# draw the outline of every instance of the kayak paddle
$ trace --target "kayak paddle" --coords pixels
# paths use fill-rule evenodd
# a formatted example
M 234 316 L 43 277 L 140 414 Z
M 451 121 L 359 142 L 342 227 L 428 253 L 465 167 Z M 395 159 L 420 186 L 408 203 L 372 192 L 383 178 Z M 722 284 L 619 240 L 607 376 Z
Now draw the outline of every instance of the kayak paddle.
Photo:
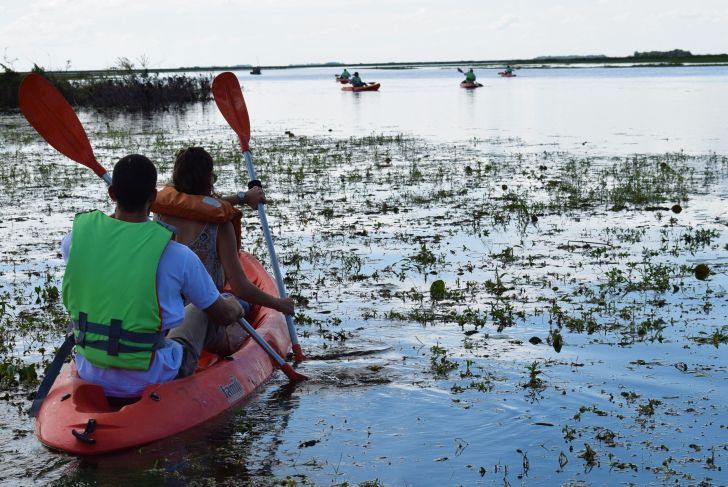
M 86 133 L 75 112 L 60 92 L 44 77 L 36 73 L 31 73 L 24 78 L 19 87 L 18 96 L 20 110 L 28 121 L 45 140 L 54 148 L 71 159 L 91 169 L 110 186 L 111 182 L 111 177 L 108 173 L 97 161 Z
M 52 84 L 39 74 L 31 73 L 24 78 L 19 88 L 18 98 L 21 111 L 28 121 L 49 144 L 67 157 L 91 169 L 109 185 L 111 185 L 111 177 L 101 164 L 97 161 L 86 133 L 80 121 L 70 105 Z M 71 351 L 74 339 L 71 333 L 66 338 L 40 386 L 31 409 L 31 415 L 35 416 L 57 376 L 66 357 Z M 281 358 L 279 354 L 262 339 L 255 329 L 246 322 L 247 326 L 242 325 L 250 335 L 271 357 L 281 368 L 291 381 L 303 381 L 306 377 L 297 373 Z
M 288 363 L 269 345 L 245 319 L 242 318 L 238 321 L 249 334 L 273 359 L 289 379 L 292 382 L 299 382 L 309 379 L 306 376 L 296 372 L 292 366 Z
M 223 72 L 215 77 L 212 84 L 212 91 L 214 99 L 220 111 L 225 119 L 238 136 L 250 179 L 247 187 L 262 186 L 261 182 L 257 179 L 250 152 L 249 144 L 250 136 L 250 120 L 239 82 L 236 76 L 231 72 Z M 259 203 L 258 212 L 277 284 L 279 295 L 283 298 L 288 297 L 280 270 L 263 203 Z M 295 325 L 291 316 L 285 315 L 296 364 L 302 362 L 305 358 L 298 340 Z

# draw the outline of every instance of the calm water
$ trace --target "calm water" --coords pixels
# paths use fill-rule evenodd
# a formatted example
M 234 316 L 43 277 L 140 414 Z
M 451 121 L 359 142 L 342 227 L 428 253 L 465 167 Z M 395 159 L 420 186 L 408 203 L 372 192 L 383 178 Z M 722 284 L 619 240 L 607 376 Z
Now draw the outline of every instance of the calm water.
M 486 87 L 471 91 L 458 88 L 461 75 L 452 69 L 360 70 L 364 80 L 383 83 L 378 93 L 343 93 L 332 79 L 336 70 L 316 69 L 265 71 L 261 77 L 240 73 L 253 128 L 253 152 L 273 162 L 276 153 L 269 147 L 256 153 L 256 139 L 274 147 L 288 143 L 284 131 L 307 137 L 323 136 L 335 143 L 351 136 L 401 133 L 416 138 L 411 147 L 362 147 L 352 163 L 299 185 L 306 191 L 298 195 L 293 177 L 270 172 L 269 194 L 281 203 L 271 208 L 275 237 L 284 261 L 303 254 L 298 289 L 311 303 L 300 310 L 334 332 L 348 333 L 346 341 L 327 338 L 314 325 L 302 326 L 302 345 L 313 358 L 301 367 L 312 380 L 290 389 L 279 374 L 246 404 L 197 429 L 140 450 L 98 460 L 80 460 L 47 451 L 32 436 L 32 421 L 0 401 L 0 483 L 11 485 L 59 484 L 146 485 L 231 484 L 247 480 L 259 486 L 286 478 L 301 485 L 534 485 L 727 484 L 728 410 L 726 346 L 698 345 L 688 338 L 724 325 L 728 316 L 724 223 L 725 170 L 697 188 L 673 224 L 668 211 L 613 212 L 605 210 L 546 214 L 526 230 L 487 224 L 488 232 L 466 230 L 457 223 L 472 217 L 473 207 L 463 202 L 505 196 L 503 186 L 526 187 L 532 179 L 526 171 L 545 163 L 548 178 L 559 179 L 555 168 L 571 158 L 594 157 L 607 167 L 613 156 L 675 152 L 728 155 L 728 67 L 518 70 L 516 79 L 500 79 L 492 69 L 475 72 Z M 548 314 L 531 312 L 569 287 L 599 288 L 613 263 L 569 247 L 579 241 L 611 242 L 637 268 L 649 258 L 642 248 L 659 249 L 665 238 L 684 243 L 684 233 L 700 228 L 717 232 L 712 243 L 659 262 L 710 262 L 716 272 L 709 282 L 698 281 L 675 271 L 670 282 L 679 292 L 625 294 L 617 299 L 674 321 L 660 340 L 627 342 L 615 332 L 567 333 L 560 354 L 545 344 L 529 345 L 529 337 L 549 335 Z M 63 269 L 55 249 L 76 210 L 107 206 L 102 184 L 82 172 L 72 184 L 57 176 L 58 186 L 45 187 L 33 168 L 50 163 L 57 170 L 75 167 L 34 139 L 5 141 L 4 156 L 11 164 L 31 167 L 21 189 L 0 194 L 1 289 L 28 294 L 17 283 L 39 284 L 47 270 L 58 283 Z M 80 114 L 100 161 L 107 166 L 122 151 L 150 152 L 159 163 L 182 143 L 230 144 L 234 136 L 212 103 L 154 116 Z M 500 272 L 507 287 L 520 288 L 527 273 L 529 282 L 513 303 L 529 313 L 514 326 L 498 332 L 492 323 L 465 338 L 460 326 L 386 318 L 384 312 L 419 308 L 418 299 L 392 296 L 417 290 L 427 295 L 431 281 L 439 277 L 451 288 L 494 279 Z M 410 192 L 425 196 L 437 190 L 455 191 L 460 197 L 387 213 L 380 203 Z M 496 173 L 491 187 L 469 187 L 463 166 L 478 161 L 514 166 L 513 172 Z M 434 376 L 430 368 L 433 346 L 444 347 L 458 366 L 447 378 Z M 387 185 L 354 179 L 342 187 L 330 183 L 369 170 L 394 175 Z M 424 241 L 442 261 L 423 271 L 410 263 Z M 540 362 L 547 386 L 539 391 L 523 388 L 531 361 Z M 223 191 L 240 188 L 245 178 L 229 160 L 222 169 Z M 329 271 L 357 265 L 365 280 L 334 281 Z M 243 246 L 265 255 L 253 221 Z M 291 168 L 314 168 L 309 157 L 290 149 Z M 507 266 L 493 257 L 508 248 L 525 259 Z M 481 292 L 467 301 L 467 306 L 488 311 L 491 299 Z M 613 238 L 615 228 L 644 235 L 639 243 Z M 587 444 L 597 452 L 598 461 L 591 465 L 581 455 Z M 27 203 L 39 190 L 48 195 L 42 208 Z M 448 162 L 453 178 L 436 171 L 435 160 Z M 411 183 L 415 159 L 424 175 L 422 183 Z M 0 123 L 24 126 L 19 116 L 2 116 Z M 652 415 L 639 408 L 650 400 L 660 401 Z M 700 171 L 709 164 L 698 158 L 686 164 Z M 332 219 L 319 216 L 323 206 L 334 209 Z M 114 137 L 112 130 L 128 131 L 129 136 Z M 467 386 L 481 380 L 483 388 Z
M 675 69 L 665 68 L 520 69 L 517 78 L 499 78 L 496 70 L 477 70 L 478 80 L 486 86 L 475 90 L 455 89 L 463 76 L 453 69 L 430 68 L 411 70 L 360 70 L 363 81 L 380 81 L 383 85 L 377 93 L 341 93 L 333 80 L 334 69 L 270 70 L 259 76 L 239 73 L 255 130 L 299 130 L 306 134 L 324 134 L 331 128 L 335 135 L 398 131 L 448 141 L 477 137 L 513 139 L 531 146 L 557 146 L 569 150 L 582 149 L 615 153 L 684 151 L 728 153 L 728 97 L 726 93 L 727 67 L 693 67 Z

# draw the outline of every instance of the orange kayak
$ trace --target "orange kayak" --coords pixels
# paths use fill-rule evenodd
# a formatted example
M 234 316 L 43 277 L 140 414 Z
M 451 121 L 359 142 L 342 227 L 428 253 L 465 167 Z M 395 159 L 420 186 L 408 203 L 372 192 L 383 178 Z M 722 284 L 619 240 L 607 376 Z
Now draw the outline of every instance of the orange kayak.
M 340 83 L 342 84 L 346 84 L 350 83 L 350 78 L 343 78 L 337 75 L 335 79 Z
M 462 88 L 469 89 L 473 89 L 478 88 L 484 86 L 480 83 L 474 82 L 461 81 L 460 86 Z
M 504 71 L 505 72 L 498 72 L 498 76 L 499 75 L 502 77 L 516 77 L 517 75 L 513 73 L 509 73 Z
M 365 86 L 356 87 L 350 86 L 346 86 L 341 88 L 342 91 L 352 91 L 356 92 L 365 91 L 377 91 L 380 87 L 380 83 L 376 83 Z
M 202 352 L 196 373 L 191 376 L 165 383 L 148 386 L 138 401 L 121 407 L 110 405 L 100 386 L 81 380 L 73 362 L 64 366 L 39 411 L 35 426 L 36 435 L 43 444 L 50 448 L 82 456 L 98 455 L 136 447 L 176 434 L 207 421 L 242 401 L 271 376 L 276 368 L 270 357 L 250 337 L 238 351 L 228 358 Z M 254 305 L 248 320 L 258 333 L 284 358 L 291 347 L 285 320 L 280 312 Z M 270 294 L 278 295 L 275 283 L 259 262 L 249 254 L 241 252 L 239 258 L 247 276 L 255 285 Z

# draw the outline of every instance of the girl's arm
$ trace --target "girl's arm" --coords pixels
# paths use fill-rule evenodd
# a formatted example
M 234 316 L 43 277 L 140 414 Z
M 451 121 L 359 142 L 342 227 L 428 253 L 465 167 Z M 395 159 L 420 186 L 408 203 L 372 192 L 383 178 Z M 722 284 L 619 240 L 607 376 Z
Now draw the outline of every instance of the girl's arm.
M 239 262 L 235 235 L 232 223 L 228 222 L 218 227 L 218 241 L 217 246 L 218 254 L 224 270 L 226 278 L 234 294 L 242 299 L 251 303 L 257 304 L 280 311 L 287 315 L 294 315 L 294 304 L 293 299 L 289 298 L 282 299 L 271 295 L 264 292 L 248 280 Z

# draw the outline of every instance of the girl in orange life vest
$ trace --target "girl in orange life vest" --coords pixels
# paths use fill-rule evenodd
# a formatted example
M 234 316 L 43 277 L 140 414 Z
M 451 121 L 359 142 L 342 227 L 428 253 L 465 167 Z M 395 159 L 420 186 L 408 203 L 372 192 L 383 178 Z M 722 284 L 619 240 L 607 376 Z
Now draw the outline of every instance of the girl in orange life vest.
M 239 228 L 236 233 L 233 221 L 239 221 L 239 212 L 228 207 L 232 204 L 246 204 L 255 209 L 259 203 L 265 201 L 264 191 L 259 187 L 255 187 L 244 193 L 223 197 L 211 203 L 223 205 L 223 209 L 228 209 L 227 215 L 234 215 L 222 223 L 200 220 L 199 216 L 188 213 L 185 217 L 175 211 L 166 211 L 162 208 L 153 208 L 160 220 L 176 228 L 176 240 L 190 247 L 200 258 L 220 290 L 227 284 L 234 295 L 245 301 L 278 310 L 287 315 L 294 315 L 294 301 L 290 298 L 282 299 L 268 294 L 262 291 L 248 280 L 238 260 L 239 236 Z M 175 199 L 183 198 L 187 195 L 199 195 L 198 201 L 210 202 L 210 198 L 214 193 L 214 183 L 217 177 L 213 172 L 213 161 L 211 155 L 201 147 L 191 147 L 178 152 L 173 171 L 172 188 L 165 188 L 161 193 L 170 191 L 179 193 Z M 160 198 L 160 203 L 166 198 Z

